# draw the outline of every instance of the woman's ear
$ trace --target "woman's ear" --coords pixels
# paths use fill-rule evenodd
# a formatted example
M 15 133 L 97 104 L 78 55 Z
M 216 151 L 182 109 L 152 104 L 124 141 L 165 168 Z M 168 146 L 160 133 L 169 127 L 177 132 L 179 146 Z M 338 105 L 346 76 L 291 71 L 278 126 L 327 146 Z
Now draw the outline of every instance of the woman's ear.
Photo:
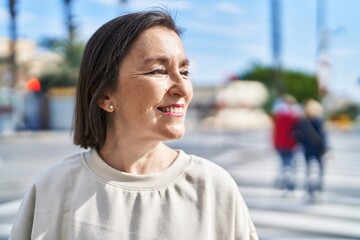
M 102 109 L 107 112 L 113 112 L 114 110 L 114 106 L 111 101 L 110 98 L 111 97 L 107 94 L 102 94 L 99 98 L 98 102 L 98 106 Z

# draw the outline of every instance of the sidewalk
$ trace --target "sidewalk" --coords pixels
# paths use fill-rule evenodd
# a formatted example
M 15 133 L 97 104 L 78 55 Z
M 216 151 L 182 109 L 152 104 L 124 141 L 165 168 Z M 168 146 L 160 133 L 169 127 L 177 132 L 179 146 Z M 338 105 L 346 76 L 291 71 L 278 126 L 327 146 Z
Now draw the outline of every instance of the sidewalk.
M 0 137 L 0 204 L 21 197 L 25 190 L 31 183 L 37 174 L 54 162 L 72 154 L 82 150 L 72 144 L 69 132 L 65 131 L 49 132 L 19 132 L 3 137 L 5 136 Z

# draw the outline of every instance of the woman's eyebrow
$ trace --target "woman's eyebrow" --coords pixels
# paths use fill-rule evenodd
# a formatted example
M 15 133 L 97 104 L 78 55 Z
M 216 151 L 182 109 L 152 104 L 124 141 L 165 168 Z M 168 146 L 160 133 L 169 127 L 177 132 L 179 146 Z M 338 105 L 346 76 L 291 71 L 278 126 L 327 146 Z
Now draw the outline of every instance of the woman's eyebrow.
M 154 62 L 164 63 L 169 62 L 169 58 L 165 56 L 160 55 L 160 56 L 149 57 L 144 59 L 143 63 L 145 64 L 143 65 L 147 65 Z
M 191 61 L 187 58 L 182 61 L 180 66 L 189 66 L 190 62 Z
M 154 62 L 160 63 L 162 64 L 170 62 L 170 60 L 167 56 L 163 56 L 161 55 L 159 56 L 149 57 L 144 59 L 143 63 L 146 65 L 150 64 Z M 190 60 L 187 58 L 185 58 L 185 59 L 181 61 L 180 66 L 188 66 L 190 64 Z

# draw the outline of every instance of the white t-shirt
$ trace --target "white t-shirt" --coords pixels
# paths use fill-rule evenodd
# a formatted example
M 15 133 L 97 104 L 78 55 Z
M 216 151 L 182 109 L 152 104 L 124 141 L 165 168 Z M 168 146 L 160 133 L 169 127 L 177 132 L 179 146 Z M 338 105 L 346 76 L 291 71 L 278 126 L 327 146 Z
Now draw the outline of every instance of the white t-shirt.
M 42 174 L 25 195 L 11 232 L 10 240 L 49 239 L 93 239 L 110 240 L 114 239 L 129 240 L 201 240 L 258 239 L 255 228 L 249 216 L 248 210 L 238 190 L 236 183 L 224 169 L 205 159 L 187 154 L 180 150 L 177 158 L 170 167 L 161 172 L 147 175 L 137 175 L 121 172 L 107 165 L 99 156 L 96 150 L 75 155 L 57 163 Z

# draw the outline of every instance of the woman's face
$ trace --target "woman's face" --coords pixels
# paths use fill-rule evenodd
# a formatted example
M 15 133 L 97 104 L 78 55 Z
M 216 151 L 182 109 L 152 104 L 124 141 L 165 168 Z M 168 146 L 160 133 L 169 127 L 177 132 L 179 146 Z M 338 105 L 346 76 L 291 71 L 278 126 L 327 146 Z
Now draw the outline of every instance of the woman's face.
M 157 26 L 144 31 L 133 44 L 132 48 L 120 66 L 118 89 L 111 95 L 109 99 L 114 108 L 110 118 L 111 129 L 122 135 L 129 134 L 138 138 L 149 140 L 167 140 L 179 138 L 184 134 L 185 128 L 184 124 L 186 111 L 193 94 L 192 85 L 188 76 L 188 72 L 189 62 L 185 54 L 180 38 L 175 32 L 163 27 Z

